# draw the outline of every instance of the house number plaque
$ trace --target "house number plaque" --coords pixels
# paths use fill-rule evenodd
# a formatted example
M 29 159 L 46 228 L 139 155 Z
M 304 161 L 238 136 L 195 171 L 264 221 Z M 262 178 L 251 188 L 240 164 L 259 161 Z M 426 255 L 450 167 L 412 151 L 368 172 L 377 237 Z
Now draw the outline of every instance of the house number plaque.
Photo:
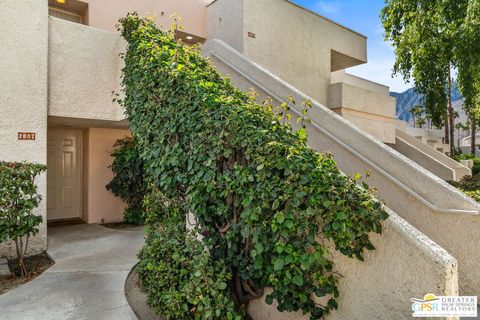
M 32 132 L 18 132 L 18 140 L 35 140 L 36 138 L 36 134 Z

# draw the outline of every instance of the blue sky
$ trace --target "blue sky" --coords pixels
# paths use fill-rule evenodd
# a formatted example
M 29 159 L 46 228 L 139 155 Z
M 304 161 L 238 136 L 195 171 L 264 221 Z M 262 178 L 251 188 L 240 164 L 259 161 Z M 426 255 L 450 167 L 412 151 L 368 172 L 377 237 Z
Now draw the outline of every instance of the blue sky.
M 383 40 L 384 31 L 379 17 L 380 12 L 384 5 L 384 0 L 292 0 L 295 2 L 330 19 L 362 34 L 368 36 L 368 63 L 346 70 L 350 73 L 380 83 L 390 86 L 391 91 L 402 92 L 411 87 L 411 84 L 405 84 L 401 77 L 392 78 L 392 69 L 395 58 L 392 46 Z

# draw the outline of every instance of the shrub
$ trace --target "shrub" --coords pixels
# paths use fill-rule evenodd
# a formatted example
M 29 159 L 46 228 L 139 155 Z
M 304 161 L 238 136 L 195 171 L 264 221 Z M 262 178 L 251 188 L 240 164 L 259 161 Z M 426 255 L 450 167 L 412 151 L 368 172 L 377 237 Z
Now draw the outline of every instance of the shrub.
M 167 224 L 172 221 L 176 224 L 185 218 L 185 213 L 188 208 L 186 204 L 178 199 L 167 199 L 154 185 L 150 185 L 149 193 L 145 197 L 143 203 L 144 212 L 143 215 L 147 224 L 146 229 L 147 230 L 151 227 L 159 223 Z
M 242 319 L 242 314 L 237 314 L 228 286 L 232 277 L 231 273 L 222 261 L 213 261 L 205 250 L 205 246 L 186 231 L 185 222 L 185 207 L 182 203 L 174 202 L 167 202 L 161 193 L 154 189 L 145 198 L 144 204 L 145 216 L 149 224 L 146 228 L 146 243 L 139 255 L 139 263 L 137 267 L 142 287 L 148 296 L 148 303 L 154 311 L 166 319 L 183 319 L 188 320 L 219 319 L 238 320 Z
M 461 190 L 466 194 L 474 199 L 479 202 L 480 202 L 480 174 L 475 174 L 477 175 L 469 176 L 465 176 L 458 182 L 453 181 L 449 181 L 449 183 Z
M 473 190 L 471 191 L 464 191 L 468 196 L 472 198 L 478 202 L 480 202 L 480 190 Z
M 37 187 L 35 183 L 35 177 L 46 170 L 46 166 L 40 164 L 30 163 L 18 163 L 0 162 L 0 242 L 8 240 L 13 240 L 16 248 L 16 255 L 19 268 L 22 277 L 26 276 L 28 272 L 24 263 L 24 257 L 27 251 L 30 238 L 39 232 L 38 226 L 42 223 L 43 218 L 32 213 L 33 209 L 37 208 L 42 198 L 41 195 L 37 194 Z
M 473 158 L 472 175 L 474 176 L 479 174 L 480 172 L 480 158 Z
M 331 156 L 319 154 L 306 146 L 305 130 L 293 131 L 285 116 L 283 106 L 280 114 L 272 114 L 271 108 L 258 105 L 252 95 L 236 90 L 228 78 L 222 77 L 196 49 L 187 47 L 175 41 L 171 33 L 165 33 L 158 29 L 152 21 L 139 19 L 135 14 L 121 20 L 121 31 L 128 44 L 123 72 L 123 86 L 125 97 L 122 101 L 132 131 L 139 146 L 149 179 L 160 194 L 166 208 L 174 202 L 185 206 L 184 212 L 194 212 L 198 221 L 197 232 L 203 235 L 212 265 L 226 267 L 232 278 L 228 285 L 238 306 L 246 305 L 249 300 L 261 297 L 266 286 L 274 290 L 266 299 L 269 304 L 277 299 L 279 311 L 302 311 L 311 315 L 311 319 L 318 319 L 331 310 L 337 308 L 337 278 L 325 241 L 332 241 L 335 249 L 348 256 L 363 259 L 363 249 L 374 249 L 368 237 L 370 232 L 381 232 L 381 221 L 388 217 L 381 205 L 365 190 L 358 187 L 353 179 L 341 174 Z M 171 288 L 165 284 L 146 291 L 151 295 Z M 326 304 L 318 304 L 312 299 L 313 295 L 326 298 Z M 143 260 L 157 253 L 147 250 L 142 253 Z M 213 311 L 209 308 L 202 311 L 204 315 Z M 156 259 L 169 259 L 169 254 L 165 255 Z M 150 300 L 154 306 L 161 301 Z M 162 221 L 163 217 L 159 214 L 156 218 Z M 157 308 L 170 308 L 166 305 Z
M 222 261 L 213 261 L 205 250 L 203 244 L 186 232 L 184 223 L 169 223 L 160 223 L 150 228 L 145 245 L 139 255 L 140 262 L 137 267 L 142 285 L 148 296 L 148 303 L 156 313 L 161 314 L 164 319 L 183 319 L 187 320 L 214 319 L 242 319 L 236 315 L 234 304 L 231 298 L 228 284 L 232 276 Z
M 480 158 L 475 157 L 474 155 L 468 154 L 460 154 L 455 156 L 455 160 L 459 162 L 461 161 L 459 160 L 473 160 L 472 175 L 473 176 L 478 175 L 476 174 L 480 173 Z
M 128 223 L 137 224 L 143 224 L 144 222 L 142 207 L 142 202 L 147 188 L 144 179 L 144 164 L 139 155 L 139 152 L 134 139 L 130 137 L 125 137 L 116 141 L 112 155 L 114 158 L 111 168 L 114 174 L 112 181 L 105 187 L 109 190 L 116 196 L 121 198 L 127 205 L 124 214 L 124 221 Z

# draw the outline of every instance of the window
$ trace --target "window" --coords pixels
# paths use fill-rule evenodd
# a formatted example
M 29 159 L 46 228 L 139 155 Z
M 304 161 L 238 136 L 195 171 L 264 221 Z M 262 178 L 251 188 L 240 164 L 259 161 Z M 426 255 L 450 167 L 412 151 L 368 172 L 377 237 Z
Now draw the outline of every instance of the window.
M 49 14 L 54 17 L 65 20 L 77 23 L 83 23 L 82 18 L 82 16 L 78 14 L 66 11 L 59 9 L 51 7 L 49 9 Z

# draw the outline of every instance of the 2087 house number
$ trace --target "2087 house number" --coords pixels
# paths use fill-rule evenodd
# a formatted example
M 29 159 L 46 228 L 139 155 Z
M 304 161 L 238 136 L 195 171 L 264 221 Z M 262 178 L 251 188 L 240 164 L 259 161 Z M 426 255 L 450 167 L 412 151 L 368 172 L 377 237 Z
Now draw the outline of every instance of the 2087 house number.
M 18 140 L 35 140 L 36 136 L 36 134 L 32 132 L 18 132 Z

